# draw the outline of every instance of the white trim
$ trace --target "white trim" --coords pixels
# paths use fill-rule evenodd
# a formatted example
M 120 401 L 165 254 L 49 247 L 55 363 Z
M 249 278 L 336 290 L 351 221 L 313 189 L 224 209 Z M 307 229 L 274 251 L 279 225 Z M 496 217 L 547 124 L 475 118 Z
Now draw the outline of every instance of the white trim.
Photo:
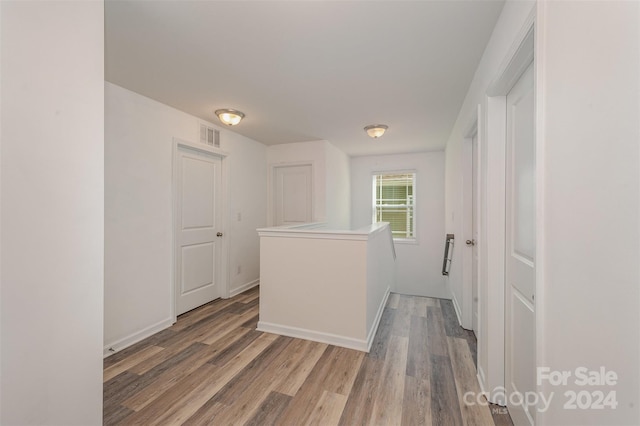
M 168 318 L 123 338 L 111 343 L 106 344 L 103 349 L 103 358 L 106 358 L 124 349 L 149 337 L 171 326 L 175 322 L 172 318 Z M 109 350 L 113 348 L 113 351 Z
M 277 324 L 262 321 L 258 321 L 257 328 L 258 331 L 271 333 L 323 343 L 357 350 L 365 352 L 369 352 L 374 341 L 379 324 L 390 293 L 390 287 L 387 287 L 385 294 L 380 304 L 375 318 L 366 340 L 359 339 L 301 328 Z
M 487 96 L 503 96 L 507 94 L 518 80 L 534 59 L 534 32 L 536 13 L 536 8 L 534 7 L 516 36 L 499 69 L 494 79 L 487 90 Z
M 545 15 L 546 2 L 537 2 L 535 10 L 536 14 L 534 39 L 534 84 L 536 108 L 535 113 L 535 129 L 536 187 L 535 202 L 536 210 L 535 214 L 536 226 L 536 261 L 535 292 L 536 296 L 535 307 L 535 353 L 536 367 L 550 365 L 545 355 L 547 352 L 546 348 L 544 312 L 545 304 L 539 302 L 545 300 L 544 282 L 545 270 L 545 259 L 546 245 L 544 229 L 545 229 L 545 169 L 545 129 L 544 98 L 540 95 L 546 92 L 543 88 L 545 84 L 545 62 L 538 59 L 546 57 L 545 50 L 546 43 L 545 36 L 546 32 L 542 29 L 546 23 L 544 19 Z M 535 421 L 539 424 L 548 423 L 547 419 L 548 412 L 537 412 Z M 540 384 L 536 390 L 540 392 L 545 390 Z
M 367 338 L 367 348 L 366 352 L 369 352 L 373 343 L 380 322 L 389 296 L 391 292 L 389 287 L 387 287 L 385 294 L 380 304 L 375 318 L 371 328 L 369 331 Z
M 486 167 L 486 229 L 484 234 L 486 239 L 486 275 L 486 311 L 480 310 L 479 315 L 487 315 L 487 330 L 482 332 L 482 337 L 487 343 L 487 364 L 486 379 L 483 384 L 488 389 L 505 388 L 505 281 L 506 219 L 505 215 L 506 199 L 506 96 L 533 59 L 535 47 L 534 43 L 536 15 L 535 6 L 516 36 L 499 69 L 495 78 L 487 90 L 486 135 L 487 162 Z M 489 397 L 495 397 L 494 392 Z
M 461 327 L 468 330 L 470 328 L 468 328 L 463 325 L 462 318 L 462 312 L 459 304 L 456 298 L 455 299 L 455 295 L 452 291 L 452 296 L 451 298 L 454 309 L 455 312 L 457 317 L 458 323 Z
M 180 147 L 190 149 L 208 155 L 219 157 L 221 161 L 221 194 L 220 219 L 222 232 L 226 235 L 221 242 L 220 275 L 222 294 L 220 295 L 224 298 L 229 298 L 230 269 L 229 264 L 230 260 L 229 249 L 229 236 L 227 232 L 228 213 L 227 209 L 228 201 L 228 174 L 226 158 L 229 154 L 221 149 L 199 143 L 195 143 L 174 137 L 172 151 L 172 176 L 171 209 L 172 213 L 171 224 L 172 245 L 171 252 L 171 260 L 170 271 L 171 275 L 170 284 L 170 316 L 175 324 L 177 320 L 176 307 L 176 279 L 175 275 L 176 251 L 177 208 L 176 197 L 178 193 L 177 188 L 178 177 L 176 174 L 176 163 L 179 153 Z
M 218 148 L 212 146 L 206 145 L 199 143 L 194 143 L 189 141 L 174 137 L 173 139 L 174 147 L 178 145 L 182 146 L 209 154 L 213 154 L 222 158 L 229 156 L 229 153 Z
M 484 371 L 480 365 L 478 363 L 477 370 L 477 375 L 476 375 L 480 388 L 482 394 L 486 395 L 487 391 L 485 384 L 486 381 Z
M 366 234 L 351 233 L 347 231 L 343 232 L 339 231 L 314 232 L 310 231 L 291 231 L 289 232 L 285 231 L 271 230 L 267 228 L 263 229 L 258 229 L 259 237 L 295 238 L 318 239 L 345 240 L 358 241 L 368 241 L 368 235 Z
M 223 236 L 221 243 L 221 260 L 220 258 L 221 270 L 220 274 L 222 290 L 222 298 L 228 298 L 230 289 L 231 281 L 230 276 L 231 272 L 230 259 L 230 241 L 232 234 L 230 225 L 234 220 L 230 217 L 232 214 L 229 209 L 230 204 L 229 199 L 229 176 L 228 163 L 225 156 L 221 156 L 221 213 L 220 217 Z
M 506 175 L 505 171 L 506 151 L 505 131 L 506 127 L 506 98 L 502 96 L 487 98 L 487 125 L 486 129 L 487 163 L 486 183 L 487 187 L 486 214 L 487 279 L 486 294 L 482 296 L 486 306 L 481 315 L 486 315 L 487 330 L 485 336 L 487 347 L 487 357 L 486 384 L 488 389 L 504 388 L 504 332 L 505 320 L 504 316 L 505 292 L 505 195 Z
M 256 280 L 251 281 L 240 286 L 234 289 L 230 290 L 228 298 L 232 298 L 238 295 L 239 294 L 244 292 L 259 285 L 260 280 L 258 279 L 254 279 Z
M 320 239 L 345 240 L 364 241 L 368 240 L 371 236 L 381 232 L 389 224 L 386 222 L 380 222 L 355 230 L 331 230 L 321 229 L 319 224 L 310 224 L 264 228 L 257 229 L 258 233 L 260 237 L 297 238 Z
M 478 218 L 473 218 L 473 187 L 475 184 L 477 192 L 478 182 L 474 181 L 473 170 L 473 137 L 476 136 L 476 145 L 479 144 L 478 130 L 479 116 L 479 109 L 476 109 L 476 116 L 470 121 L 462 143 L 462 221 L 461 256 L 461 270 L 462 274 L 461 278 L 462 284 L 461 305 L 457 306 L 458 318 L 461 326 L 468 330 L 473 330 L 473 285 L 472 281 L 473 267 L 473 248 L 463 243 L 464 241 L 474 239 L 473 232 L 474 227 L 473 220 Z M 479 171 L 476 177 L 479 181 Z M 476 206 L 476 214 L 478 211 L 478 206 Z
M 356 339 L 338 335 L 310 330 L 301 328 L 259 321 L 257 327 L 258 331 L 271 333 L 323 343 L 329 344 L 333 345 L 366 352 L 368 351 L 367 341 L 362 339 Z
M 485 346 L 487 339 L 485 325 L 482 320 L 482 316 L 486 307 L 483 303 L 483 299 L 484 295 L 487 291 L 488 282 L 486 278 L 487 262 L 487 221 L 487 152 L 485 126 L 485 118 L 483 105 L 479 103 L 477 112 L 478 116 L 477 143 L 477 160 L 478 170 L 477 172 L 478 182 L 476 182 L 477 194 L 476 226 L 478 239 L 477 248 L 477 295 L 478 299 L 477 306 L 477 357 L 478 372 L 482 371 L 482 380 L 486 383 L 486 377 L 483 369 L 479 366 L 483 365 L 485 353 L 484 346 L 480 345 L 481 340 Z

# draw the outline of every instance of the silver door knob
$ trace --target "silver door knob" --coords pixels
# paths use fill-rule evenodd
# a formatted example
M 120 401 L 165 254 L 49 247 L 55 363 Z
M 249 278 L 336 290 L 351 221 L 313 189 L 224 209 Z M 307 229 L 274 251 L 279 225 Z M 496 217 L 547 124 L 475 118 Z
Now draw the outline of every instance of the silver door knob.
M 470 239 L 472 240 L 466 240 L 466 244 L 470 246 L 475 246 L 475 239 Z
M 221 232 L 217 232 L 217 237 L 222 237 L 223 235 L 223 233 Z

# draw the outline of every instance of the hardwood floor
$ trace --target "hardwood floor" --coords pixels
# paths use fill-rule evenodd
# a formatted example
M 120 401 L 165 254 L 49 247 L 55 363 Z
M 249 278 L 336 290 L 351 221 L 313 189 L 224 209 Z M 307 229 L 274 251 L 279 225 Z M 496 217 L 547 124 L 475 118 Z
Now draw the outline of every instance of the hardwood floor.
M 258 319 L 258 289 L 254 288 L 232 299 L 218 300 L 180 316 L 177 323 L 170 328 L 109 357 L 104 360 L 104 424 L 185 425 L 362 425 L 366 424 L 407 425 L 493 425 L 492 412 L 488 406 L 463 404 L 463 395 L 469 391 L 479 393 L 474 367 L 475 341 L 473 334 L 458 327 L 451 301 L 393 294 L 389 298 L 370 354 L 329 345 L 255 331 Z M 497 423 L 507 424 L 504 415 L 494 408 Z

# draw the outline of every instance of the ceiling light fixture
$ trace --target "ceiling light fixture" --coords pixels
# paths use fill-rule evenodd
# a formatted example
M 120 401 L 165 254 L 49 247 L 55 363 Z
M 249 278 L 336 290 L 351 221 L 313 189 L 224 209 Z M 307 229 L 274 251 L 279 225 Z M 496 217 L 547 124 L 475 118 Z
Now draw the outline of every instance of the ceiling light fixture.
M 387 125 L 379 124 L 375 124 L 364 127 L 364 129 L 370 137 L 374 138 L 378 138 L 382 136 L 388 128 L 388 126 Z
M 218 117 L 222 123 L 231 126 L 237 125 L 245 116 L 245 114 L 239 111 L 231 109 L 220 109 L 215 111 L 215 113 Z

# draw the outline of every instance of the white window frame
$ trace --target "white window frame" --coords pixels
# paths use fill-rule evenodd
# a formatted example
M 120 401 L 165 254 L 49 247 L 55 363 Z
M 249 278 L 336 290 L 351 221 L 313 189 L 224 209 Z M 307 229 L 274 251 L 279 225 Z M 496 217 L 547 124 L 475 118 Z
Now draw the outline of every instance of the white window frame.
M 377 176 L 384 175 L 399 175 L 406 174 L 404 175 L 412 174 L 413 176 L 412 182 L 413 192 L 412 215 L 411 219 L 413 222 L 413 237 L 393 237 L 394 242 L 412 244 L 417 244 L 417 211 L 417 172 L 414 170 L 386 170 L 382 171 L 377 171 L 372 173 L 372 202 L 371 200 L 372 208 L 372 223 L 377 223 L 377 203 L 376 182 Z

